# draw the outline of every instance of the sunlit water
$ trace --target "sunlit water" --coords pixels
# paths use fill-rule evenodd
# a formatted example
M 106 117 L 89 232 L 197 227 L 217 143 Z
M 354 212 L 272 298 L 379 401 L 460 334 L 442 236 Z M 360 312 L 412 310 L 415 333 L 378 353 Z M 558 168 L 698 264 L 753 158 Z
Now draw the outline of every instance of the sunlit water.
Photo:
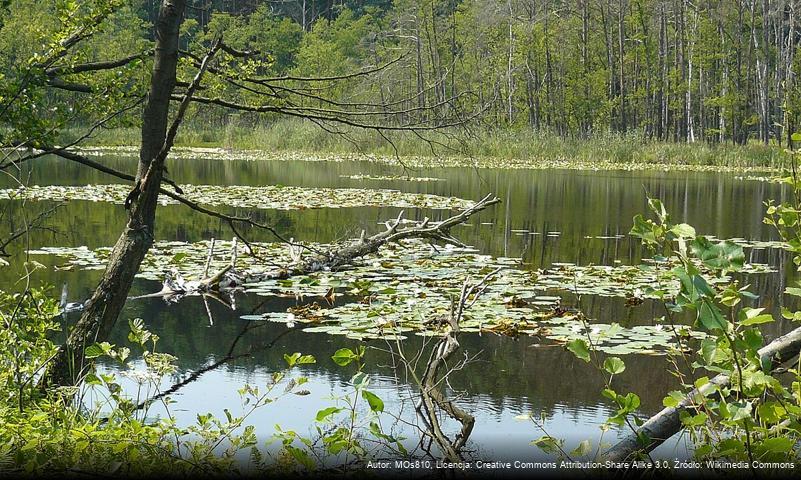
M 179 183 L 247 185 L 273 184 L 320 187 L 386 188 L 475 199 L 494 191 L 504 202 L 453 231 L 461 240 L 495 256 L 521 257 L 527 268 L 544 268 L 555 262 L 607 264 L 640 262 L 643 252 L 638 241 L 627 236 L 634 215 L 647 212 L 646 194 L 662 199 L 674 220 L 693 224 L 700 234 L 713 234 L 720 238 L 775 239 L 773 231 L 762 223 L 765 200 L 782 196 L 776 185 L 738 179 L 732 174 L 643 172 L 484 170 L 438 168 L 407 172 L 411 176 L 438 177 L 445 181 L 426 182 L 349 179 L 350 174 L 399 175 L 403 170 L 365 162 L 228 161 L 195 159 L 170 161 L 170 177 Z M 476 360 L 451 376 L 448 393 L 459 398 L 458 404 L 477 418 L 468 446 L 472 457 L 487 460 L 543 458 L 540 450 L 528 443 L 546 433 L 566 440 L 565 450 L 570 451 L 582 440 L 591 439 L 594 449 L 601 435 L 600 426 L 613 410 L 599 394 L 605 382 L 597 372 L 562 348 L 541 345 L 538 338 L 461 335 L 462 350 Z M 283 354 L 297 351 L 313 355 L 319 360 L 292 373 L 307 376 L 310 395 L 286 397 L 255 412 L 248 419 L 263 440 L 273 434 L 275 424 L 312 436 L 315 413 L 351 391 L 348 382 L 354 370 L 337 366 L 329 357 L 340 347 L 355 347 L 355 341 L 271 323 L 248 333 L 237 345 L 238 351 L 253 350 L 254 354 L 208 372 L 174 393 L 170 412 L 181 424 L 193 423 L 198 413 L 210 412 L 221 417 L 225 407 L 235 414 L 242 411 L 237 390 L 246 383 L 265 386 L 272 374 L 284 366 Z M 238 317 L 251 312 L 284 311 L 299 300 L 240 296 L 236 313 L 212 302 L 213 326 L 200 299 L 190 298 L 171 306 L 156 298 L 129 302 L 112 341 L 124 345 L 128 318 L 141 317 L 160 337 L 159 350 L 179 357 L 176 381 L 224 356 L 246 323 Z M 398 215 L 397 208 L 335 208 L 315 210 L 235 212 L 275 226 L 282 235 L 304 241 L 329 242 L 383 229 L 379 223 Z M 62 207 L 49 223 L 59 231 L 33 231 L 30 246 L 112 246 L 126 218 L 123 206 L 75 200 Z M 617 391 L 639 393 L 644 415 L 659 411 L 664 394 L 677 387 L 663 356 L 627 355 L 627 370 L 614 381 Z M 371 388 L 385 401 L 387 411 L 416 424 L 410 387 L 403 374 L 389 367 L 393 362 L 381 342 L 371 342 L 365 370 L 372 376 Z M 159 208 L 156 239 L 192 241 L 233 236 L 225 224 L 176 205 Z M 580 306 L 592 318 L 606 323 L 649 324 L 663 313 L 660 306 L 650 302 L 628 308 L 622 300 L 585 295 Z M 748 249 L 749 261 L 771 264 L 780 273 L 757 275 L 748 280 L 764 304 L 777 311 L 782 303 L 781 292 L 792 267 L 783 251 Z M 115 179 L 48 157 L 29 167 L 29 184 L 83 185 L 93 183 L 120 183 Z M 86 299 L 99 278 L 99 272 L 50 271 L 37 277 L 54 285 L 67 284 L 70 302 Z M 22 223 L 21 203 L 4 201 L 3 231 L 15 230 Z M 413 449 L 419 439 L 418 432 L 385 414 L 381 425 L 407 437 L 406 446 Z M 18 277 L 24 254 L 17 248 L 12 268 L 0 269 L 0 280 L 7 286 Z M 683 438 L 663 444 L 654 457 L 686 456 Z M 133 171 L 133 160 L 109 156 L 102 161 L 120 170 Z M 408 219 L 442 218 L 450 212 L 407 210 Z M 161 287 L 155 282 L 137 281 L 132 294 L 155 292 Z M 267 232 L 244 230 L 253 241 L 274 241 Z M 542 430 L 533 423 L 515 418 L 525 414 L 545 418 Z M 765 331 L 772 338 L 789 327 L 780 321 Z M 410 352 L 420 347 L 421 339 L 412 335 L 403 345 Z M 48 205 L 28 202 L 26 210 L 29 217 Z M 606 433 L 602 440 L 611 443 L 626 432 L 614 430 Z M 149 414 L 162 416 L 168 412 L 156 404 Z M 48 266 L 59 263 L 55 258 L 36 257 Z

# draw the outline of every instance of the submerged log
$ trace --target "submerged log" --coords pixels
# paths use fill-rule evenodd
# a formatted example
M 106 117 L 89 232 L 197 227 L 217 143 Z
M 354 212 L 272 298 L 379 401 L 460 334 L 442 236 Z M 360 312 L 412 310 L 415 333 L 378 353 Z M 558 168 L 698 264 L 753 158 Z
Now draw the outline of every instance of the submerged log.
M 680 431 L 682 427 L 680 416 L 681 412 L 694 406 L 696 398 L 710 394 L 718 387 L 728 385 L 731 379 L 729 375 L 719 374 L 704 385 L 693 390 L 675 407 L 667 407 L 655 415 L 604 454 L 605 459 L 616 462 L 623 462 L 638 454 L 650 452 L 669 438 Z M 784 363 L 799 354 L 801 350 L 801 327 L 800 327 L 776 339 L 762 348 L 758 352 L 763 361 L 768 361 L 778 364 Z

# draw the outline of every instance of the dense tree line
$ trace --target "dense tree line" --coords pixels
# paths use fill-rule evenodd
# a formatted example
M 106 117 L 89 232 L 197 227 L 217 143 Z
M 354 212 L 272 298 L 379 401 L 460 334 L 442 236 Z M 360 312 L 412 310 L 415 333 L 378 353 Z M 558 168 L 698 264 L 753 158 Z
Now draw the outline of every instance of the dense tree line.
M 339 76 L 388 64 L 379 74 L 338 83 L 334 92 L 322 83 L 318 88 L 348 104 L 388 104 L 400 122 L 428 114 L 431 105 L 447 105 L 465 112 L 482 112 L 476 118 L 487 128 L 530 128 L 566 136 L 588 137 L 601 132 L 635 132 L 647 139 L 745 143 L 751 140 L 784 142 L 798 128 L 801 96 L 798 81 L 799 2 L 795 0 L 280 0 L 195 0 L 188 2 L 181 38 L 183 48 L 210 44 L 221 32 L 232 46 L 268 53 L 271 61 L 253 65 L 254 71 L 282 76 Z M 152 22 L 160 3 L 154 0 L 136 0 L 115 17 L 121 41 L 111 48 L 123 54 L 125 49 L 147 39 L 143 25 Z M 312 88 L 307 96 L 287 98 L 276 91 L 274 102 L 336 109 L 338 105 L 322 101 Z M 54 9 L 35 2 L 10 2 L 10 18 L 28 9 Z M 227 113 L 218 111 L 204 119 L 227 122 Z M 241 101 L 250 100 L 238 89 Z

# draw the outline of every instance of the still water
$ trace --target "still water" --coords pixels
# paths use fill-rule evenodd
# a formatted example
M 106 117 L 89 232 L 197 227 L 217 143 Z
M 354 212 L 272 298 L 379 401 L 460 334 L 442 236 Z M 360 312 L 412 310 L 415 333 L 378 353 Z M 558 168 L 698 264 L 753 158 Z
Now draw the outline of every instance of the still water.
M 546 268 L 556 261 L 583 264 L 637 264 L 644 254 L 638 241 L 627 236 L 634 215 L 647 213 L 646 194 L 661 199 L 676 222 L 690 223 L 701 233 L 723 238 L 776 239 L 771 229 L 762 223 L 765 200 L 782 198 L 778 186 L 719 173 L 524 170 L 435 168 L 409 171 L 369 162 L 227 161 L 198 158 L 170 161 L 170 177 L 178 183 L 197 184 L 378 188 L 478 199 L 491 191 L 504 201 L 452 232 L 464 242 L 492 255 L 521 258 L 526 268 Z M 560 347 L 543 346 L 538 338 L 464 334 L 459 338 L 463 351 L 475 360 L 451 376 L 448 391 L 477 420 L 468 445 L 473 457 L 488 460 L 541 458 L 541 452 L 529 443 L 545 433 L 534 424 L 514 417 L 528 414 L 546 419 L 542 426 L 549 436 L 565 439 L 567 452 L 587 438 L 596 446 L 601 434 L 599 427 L 613 410 L 600 394 L 604 381 L 597 372 Z M 284 365 L 283 353 L 299 352 L 316 356 L 318 362 L 302 368 L 310 395 L 283 399 L 258 411 L 247 419 L 262 439 L 272 435 L 274 425 L 308 434 L 317 411 L 334 403 L 331 398 L 345 394 L 354 370 L 337 366 L 329 357 L 340 347 L 356 347 L 355 341 L 269 322 L 247 332 L 236 344 L 236 351 L 253 353 L 206 373 L 175 392 L 172 413 L 181 423 L 193 423 L 198 413 L 210 412 L 223 417 L 223 409 L 242 412 L 237 391 L 243 384 L 262 385 Z M 159 350 L 177 356 L 180 368 L 173 381 L 180 380 L 225 356 L 247 323 L 239 315 L 285 310 L 298 300 L 239 296 L 236 312 L 212 303 L 213 326 L 209 321 L 203 302 L 195 297 L 170 305 L 157 298 L 129 301 L 112 342 L 126 344 L 127 319 L 139 317 L 161 338 Z M 255 220 L 275 226 L 282 235 L 303 241 L 330 242 L 384 229 L 379 223 L 398 215 L 398 208 L 329 208 L 287 211 L 227 209 L 231 213 L 252 215 Z M 48 224 L 54 229 L 31 232 L 31 246 L 87 246 L 91 248 L 113 245 L 126 217 L 123 206 L 75 200 L 63 206 Z M 626 371 L 615 380 L 617 392 L 635 392 L 641 397 L 643 414 L 658 412 L 664 394 L 678 387 L 662 356 L 628 355 Z M 415 423 L 411 388 L 402 373 L 391 368 L 393 360 L 379 341 L 368 352 L 366 371 L 372 376 L 371 389 L 386 401 L 386 410 Z M 233 236 L 225 224 L 178 206 L 164 206 L 158 212 L 156 240 L 195 241 Z M 622 300 L 585 295 L 578 306 L 597 322 L 647 325 L 663 314 L 660 306 L 650 302 L 630 308 Z M 749 261 L 771 264 L 779 273 L 756 275 L 748 279 L 763 304 L 776 311 L 781 307 L 783 286 L 792 269 L 785 254 L 777 249 L 746 250 Z M 41 159 L 24 174 L 31 185 L 120 183 L 115 179 L 55 158 Z M 59 288 L 66 283 L 70 302 L 87 299 L 99 277 L 99 272 L 47 271 L 37 277 Z M 1 231 L 14 231 L 24 215 L 21 202 L 4 201 Z M 10 268 L 0 269 L 0 282 L 11 291 L 25 253 L 18 245 Z M 439 178 L 443 181 L 368 180 L 347 178 L 353 175 L 404 175 Z M 686 456 L 685 439 L 675 439 L 659 448 L 655 457 Z M 412 448 L 419 438 L 409 426 L 387 419 L 384 428 L 409 437 L 406 443 Z M 135 159 L 111 155 L 100 160 L 119 170 L 134 171 Z M 406 210 L 407 218 L 436 220 L 450 214 L 444 211 Z M 159 291 L 158 282 L 139 280 L 131 295 Z M 423 348 L 423 339 L 412 335 L 402 346 L 407 353 Z M 267 232 L 244 230 L 252 241 L 274 241 Z M 50 205 L 28 201 L 24 213 L 30 217 Z M 779 322 L 765 331 L 772 338 L 789 327 Z M 612 430 L 603 436 L 606 443 L 625 433 Z M 55 258 L 35 258 L 48 266 L 59 263 Z M 14 183 L 0 180 L 2 188 Z

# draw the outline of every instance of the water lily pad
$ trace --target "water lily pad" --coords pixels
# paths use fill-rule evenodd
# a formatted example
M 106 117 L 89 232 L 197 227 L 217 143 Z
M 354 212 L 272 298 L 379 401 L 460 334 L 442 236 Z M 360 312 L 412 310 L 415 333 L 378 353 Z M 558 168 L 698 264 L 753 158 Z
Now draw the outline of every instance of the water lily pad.
M 418 193 L 408 193 L 386 189 L 328 188 L 314 188 L 287 186 L 253 186 L 181 185 L 185 198 L 203 205 L 245 208 L 288 210 L 324 208 L 338 208 L 372 206 L 382 207 L 446 209 L 464 209 L 474 205 L 472 201 L 457 198 Z M 58 185 L 21 187 L 16 189 L 0 189 L 0 200 L 7 199 L 45 201 L 68 201 L 73 200 L 98 201 L 122 204 L 131 190 L 131 186 L 118 184 L 96 185 L 64 186 Z M 171 198 L 161 195 L 158 200 L 163 205 L 179 203 Z
M 341 178 L 346 178 L 354 180 L 363 180 L 386 181 L 395 181 L 426 182 L 438 182 L 445 181 L 445 179 L 433 177 L 417 177 L 401 175 L 380 175 L 358 174 L 354 174 L 352 175 L 340 175 Z
M 349 270 L 325 272 L 283 280 L 270 279 L 246 284 L 244 290 L 255 295 L 305 298 L 323 304 L 322 298 L 343 298 L 329 308 L 293 307 L 288 311 L 242 316 L 244 321 L 265 321 L 307 324 L 306 331 L 346 336 L 363 340 L 375 339 L 400 340 L 409 335 L 439 336 L 447 329 L 452 299 L 458 296 L 465 281 L 478 279 L 497 267 L 503 267 L 472 307 L 465 312 L 461 326 L 465 332 L 485 332 L 511 336 L 533 335 L 545 341 L 561 343 L 590 338 L 597 349 L 616 355 L 635 353 L 659 354 L 678 344 L 672 330 L 660 324 L 625 328 L 618 324 L 589 323 L 560 307 L 561 294 L 595 295 L 617 297 L 638 296 L 649 298 L 648 287 L 662 284 L 667 291 L 676 291 L 678 286 L 667 272 L 675 265 L 675 259 L 638 265 L 597 265 L 579 266 L 569 263 L 554 264 L 550 269 L 534 271 L 521 268 L 519 259 L 490 257 L 470 248 L 435 248 L 422 241 L 404 241 L 402 245 L 390 245 L 355 263 Z M 177 242 L 157 242 L 146 258 L 139 276 L 159 280 L 165 270 L 175 269 L 187 278 L 200 277 L 210 244 L 206 241 L 193 244 Z M 291 262 L 288 246 L 278 243 L 254 243 L 253 247 L 261 258 L 271 258 L 277 265 L 264 265 L 253 256 L 242 253 L 237 257 L 237 267 L 241 272 L 263 273 L 272 271 Z M 110 250 L 79 248 L 43 248 L 30 253 L 59 255 L 79 269 L 102 268 Z M 211 262 L 213 270 L 230 263 L 231 242 L 217 242 Z M 752 274 L 770 271 L 766 265 L 746 265 L 745 273 Z M 690 331 L 690 337 L 701 338 L 704 334 Z M 308 245 L 321 250 L 325 245 Z

